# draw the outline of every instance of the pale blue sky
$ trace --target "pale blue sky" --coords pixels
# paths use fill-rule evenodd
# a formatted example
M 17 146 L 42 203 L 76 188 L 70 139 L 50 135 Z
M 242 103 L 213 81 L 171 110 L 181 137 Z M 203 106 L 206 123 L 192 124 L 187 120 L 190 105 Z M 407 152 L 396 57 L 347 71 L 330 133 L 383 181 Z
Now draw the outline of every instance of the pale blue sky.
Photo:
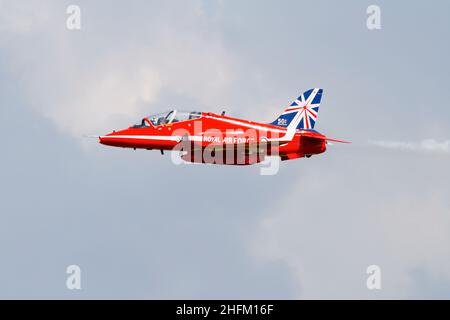
M 393 1 L 165 1 L 24 1 L 0 0 L 0 133 L 3 138 L 0 161 L 0 298 L 435 298 L 450 298 L 450 191 L 449 148 L 444 145 L 450 138 L 449 86 L 449 1 L 423 2 Z M 260 176 L 258 167 L 176 166 L 159 153 L 108 148 L 82 137 L 128 126 L 145 115 L 176 107 L 216 112 L 226 109 L 229 115 L 263 121 L 272 121 L 288 102 L 311 87 L 324 87 L 324 96 L 316 129 L 333 137 L 352 140 L 352 145 L 332 146 L 325 155 L 283 163 L 276 176 Z M 67 291 L 65 267 L 74 263 L 82 268 L 82 291 Z M 377 263 L 382 269 L 382 291 L 366 290 L 366 266 Z M 67 31 L 65 10 L 70 3 L 81 6 L 82 30 Z M 382 30 L 370 32 L 366 27 L 366 7 L 375 3 L 381 7 Z M 428 138 L 443 146 L 440 150 L 427 150 L 422 144 Z M 368 141 L 379 141 L 378 145 L 413 145 L 409 148 L 372 146 Z

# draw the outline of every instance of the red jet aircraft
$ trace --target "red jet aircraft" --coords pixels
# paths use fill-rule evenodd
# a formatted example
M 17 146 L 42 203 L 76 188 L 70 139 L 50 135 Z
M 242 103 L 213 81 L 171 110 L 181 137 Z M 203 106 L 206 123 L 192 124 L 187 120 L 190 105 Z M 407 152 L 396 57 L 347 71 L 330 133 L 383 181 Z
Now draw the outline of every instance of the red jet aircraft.
M 304 157 L 308 157 L 325 152 L 328 141 L 347 143 L 349 142 L 329 138 L 314 130 L 323 90 L 316 87 L 305 92 L 297 99 L 274 121 L 268 124 L 239 119 L 207 112 L 200 112 L 194 111 L 188 112 L 176 110 L 146 117 L 137 125 L 99 137 L 99 142 L 105 145 L 135 149 L 140 148 L 150 150 L 154 149 L 160 150 L 163 155 L 164 150 L 179 151 L 183 160 L 190 162 L 218 164 L 245 165 L 255 164 L 264 160 L 265 156 L 278 156 L 283 160 L 290 160 Z

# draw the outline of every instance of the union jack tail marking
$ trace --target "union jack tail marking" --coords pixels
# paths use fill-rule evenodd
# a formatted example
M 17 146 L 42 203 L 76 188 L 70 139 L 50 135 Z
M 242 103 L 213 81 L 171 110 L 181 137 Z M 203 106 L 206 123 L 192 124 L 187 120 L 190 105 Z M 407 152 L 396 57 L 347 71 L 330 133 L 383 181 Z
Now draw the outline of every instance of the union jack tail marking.
M 323 91 L 323 89 L 315 88 L 316 89 L 311 89 L 305 92 L 292 103 L 289 107 L 285 109 L 283 113 L 273 122 L 271 124 L 283 127 L 287 127 L 299 112 L 300 114 L 300 120 L 298 124 L 297 129 L 313 129 L 317 120 L 318 113 Z

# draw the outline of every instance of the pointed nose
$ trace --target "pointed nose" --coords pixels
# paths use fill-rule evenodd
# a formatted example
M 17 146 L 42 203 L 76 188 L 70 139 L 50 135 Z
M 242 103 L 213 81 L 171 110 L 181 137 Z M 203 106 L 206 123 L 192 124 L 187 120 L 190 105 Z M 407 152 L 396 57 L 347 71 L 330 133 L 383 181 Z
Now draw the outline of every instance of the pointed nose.
M 114 130 L 113 132 L 108 134 L 104 135 L 98 137 L 100 145 L 101 144 L 108 145 L 113 145 L 111 144 L 114 140 L 114 136 L 116 133 Z

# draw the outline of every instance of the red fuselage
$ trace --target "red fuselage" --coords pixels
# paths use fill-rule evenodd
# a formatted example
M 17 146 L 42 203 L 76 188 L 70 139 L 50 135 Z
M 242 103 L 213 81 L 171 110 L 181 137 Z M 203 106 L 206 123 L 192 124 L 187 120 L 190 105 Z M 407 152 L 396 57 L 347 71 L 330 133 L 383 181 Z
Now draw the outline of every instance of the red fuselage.
M 99 136 L 99 142 L 104 145 L 127 148 L 135 148 L 165 150 L 176 150 L 181 144 L 189 142 L 192 147 L 197 150 L 213 149 L 217 150 L 234 149 L 246 156 L 242 163 L 236 163 L 236 158 L 228 163 L 222 162 L 222 164 L 252 164 L 262 161 L 265 155 L 279 155 L 283 161 L 323 153 L 326 149 L 326 137 L 315 131 L 297 129 L 293 138 L 288 141 L 272 142 L 286 134 L 286 128 L 270 124 L 264 124 L 225 116 L 207 112 L 198 113 L 175 117 L 171 113 L 159 118 L 144 118 L 141 124 L 122 130 L 113 132 L 104 136 Z M 188 161 L 197 162 L 208 162 L 203 160 L 194 159 L 192 149 L 182 158 Z M 260 150 L 264 143 L 264 152 L 252 160 L 248 156 L 252 154 L 252 150 Z

